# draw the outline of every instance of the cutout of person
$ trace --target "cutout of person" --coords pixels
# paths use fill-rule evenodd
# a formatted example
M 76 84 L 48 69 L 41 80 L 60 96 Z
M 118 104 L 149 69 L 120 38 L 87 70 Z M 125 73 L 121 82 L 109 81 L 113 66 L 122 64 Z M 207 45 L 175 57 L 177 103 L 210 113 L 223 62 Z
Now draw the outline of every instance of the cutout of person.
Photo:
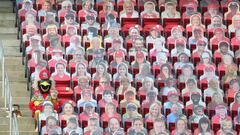
M 58 29 L 57 25 L 53 24 L 49 24 L 46 29 L 46 34 L 43 35 L 43 42 L 45 43 L 47 41 L 51 42 L 52 39 L 59 39 L 61 42 L 61 35 L 58 34 Z
M 231 20 L 232 19 L 233 21 L 232 17 L 237 14 L 239 13 L 239 4 L 236 2 L 230 2 L 228 5 L 228 11 L 224 14 L 224 18 L 225 20 L 229 20 L 230 19 Z
M 85 52 L 84 48 L 82 46 L 82 41 L 81 36 L 77 35 L 72 35 L 70 39 L 70 44 L 66 49 L 66 54 L 68 55 L 72 54 L 73 56 L 75 54 L 77 50 L 81 50 L 84 51 L 83 54 L 85 54 Z
M 183 103 L 179 100 L 179 93 L 175 91 L 172 91 L 168 92 L 168 97 L 167 95 L 168 101 L 163 104 L 164 112 L 164 114 L 166 114 L 166 110 L 169 109 L 171 109 L 174 103 L 175 104 L 176 104 L 183 109 L 184 107 Z
M 144 134 L 142 135 L 147 135 L 147 131 L 145 127 L 144 126 L 143 119 L 141 117 L 137 117 L 135 118 L 134 118 L 132 122 L 132 126 L 127 130 L 127 134 L 131 135 L 134 134 L 138 134 L 136 133 L 141 132 Z
M 164 18 L 180 18 L 181 17 L 180 14 L 181 13 L 176 10 L 176 5 L 175 1 L 169 1 L 165 3 L 165 9 L 161 14 L 162 21 Z
M 149 134 L 152 135 L 159 135 L 163 134 L 166 135 L 170 135 L 170 133 L 166 127 L 165 120 L 160 118 L 159 118 L 155 119 L 155 120 L 153 124 L 153 129 L 151 129 Z
M 96 106 L 91 102 L 85 102 L 83 109 L 83 113 L 82 111 L 79 115 L 80 122 L 83 123 L 83 121 L 87 121 L 91 118 L 95 118 L 99 120 L 99 114 L 95 112 L 95 108 Z M 84 131 L 85 133 L 85 128 Z
M 46 124 L 43 128 L 42 126 L 41 133 L 41 135 L 47 134 L 51 134 L 53 132 L 56 134 L 61 134 L 62 133 L 62 129 L 58 126 L 57 121 L 57 119 L 53 116 L 49 116 L 49 118 L 48 116 L 46 120 Z
M 78 117 L 74 111 L 74 105 L 72 104 L 75 104 L 71 101 L 66 102 L 64 103 L 62 108 L 63 108 L 62 112 L 59 116 L 60 121 L 62 122 L 63 120 L 67 121 L 71 118 L 73 117 L 77 119 L 78 119 Z
M 158 100 L 158 92 L 154 91 L 148 91 L 146 94 L 146 99 L 142 101 L 142 105 L 141 105 L 143 109 L 145 108 L 149 108 L 152 104 L 157 103 L 161 105 L 162 108 L 161 102 Z
M 232 22 L 233 23 L 228 26 L 228 30 L 229 34 L 233 33 L 238 29 L 240 28 L 240 14 L 237 14 L 235 15 L 231 18 Z
M 198 58 L 204 56 L 202 55 L 206 55 L 203 53 L 209 53 L 210 55 L 211 56 L 212 56 L 212 52 L 208 49 L 208 46 L 206 42 L 202 40 L 198 40 L 196 43 L 196 49 L 194 49 L 192 53 L 192 57 Z
M 240 98 L 240 92 L 238 92 L 240 91 L 236 92 L 234 96 L 234 100 L 230 105 L 230 110 L 233 111 L 238 111 L 238 109 L 240 106 L 240 101 L 239 96 Z
M 135 94 L 136 96 L 136 92 L 132 89 L 130 89 L 124 92 L 124 99 L 120 101 L 120 108 L 127 108 L 127 104 L 131 103 L 135 104 L 138 109 L 140 106 L 140 102 L 136 99 Z
M 159 18 L 159 13 L 155 10 L 156 4 L 152 1 L 146 1 L 144 4 L 144 9 L 141 13 L 140 15 L 142 19 L 145 18 Z
M 140 51 L 144 53 L 145 56 L 147 56 L 148 52 L 146 48 L 144 46 L 144 39 L 140 36 L 138 36 L 134 41 L 133 39 L 132 46 L 129 50 L 128 52 L 129 56 L 133 56 L 136 55 L 136 52 Z
M 142 87 L 139 88 L 138 95 L 141 96 L 146 96 L 149 91 L 154 91 L 157 97 L 158 93 L 158 89 L 154 86 L 154 80 L 151 78 L 146 76 L 146 77 L 143 78 L 142 83 Z
M 211 23 L 207 26 L 207 30 L 210 32 L 214 31 L 215 28 L 221 28 L 225 30 L 226 30 L 227 26 L 226 28 L 226 24 L 225 26 L 222 21 L 222 17 L 218 15 L 214 15 L 216 16 L 211 17 Z
M 176 40 L 180 40 L 181 39 L 185 41 L 186 43 L 186 40 L 187 42 L 186 37 L 183 36 L 183 34 L 184 28 L 180 25 L 176 25 L 178 26 L 173 26 L 171 30 L 171 34 L 167 39 L 167 45 L 171 44 L 175 44 Z
M 41 39 L 40 35 L 35 35 L 31 37 L 30 40 L 30 44 L 26 49 L 26 54 L 34 54 L 32 53 L 36 50 L 40 50 L 43 55 L 45 53 L 45 49 L 41 44 Z
M 104 90 L 102 96 L 102 100 L 101 98 L 98 102 L 98 106 L 101 108 L 105 107 L 107 103 L 114 103 L 115 106 L 118 107 L 118 102 L 114 99 L 114 95 L 113 91 L 109 90 Z
M 76 73 L 72 74 L 72 78 L 73 82 L 75 79 L 76 81 L 80 78 L 79 77 L 83 76 L 87 77 L 88 80 L 91 80 L 91 75 L 92 74 L 88 73 L 87 69 L 87 65 L 86 65 L 82 62 L 80 62 L 76 64 L 76 67 L 75 72 Z
M 180 53 L 186 53 L 187 56 L 190 56 L 190 50 L 186 48 L 186 41 L 183 39 L 176 39 L 174 45 L 175 43 L 174 47 L 175 45 L 174 49 L 171 50 L 171 57 L 175 57 L 179 56 Z
M 168 57 L 169 55 L 169 50 L 165 48 L 165 38 L 163 43 L 161 39 L 161 38 L 157 38 L 157 40 L 156 38 L 153 44 L 153 47 L 150 51 L 150 57 L 156 56 L 159 52 L 167 53 L 166 54 Z
M 62 47 L 60 39 L 57 37 L 53 37 L 51 38 L 50 39 L 50 47 L 49 45 L 46 49 L 46 54 L 47 52 L 48 56 L 53 54 L 53 51 L 57 50 L 58 51 L 62 53 L 62 54 L 65 53 L 65 49 Z
M 236 48 L 234 47 L 237 46 L 239 43 L 240 45 L 240 31 L 238 28 L 235 32 L 235 36 L 232 38 L 231 39 L 231 44 L 232 48 Z M 240 50 L 238 47 L 238 50 L 235 50 L 235 58 L 239 58 L 240 54 Z
M 123 39 L 119 32 L 119 31 L 121 28 L 120 24 L 119 24 L 116 22 L 110 22 L 112 21 L 110 18 L 109 22 L 104 22 L 106 23 L 102 24 L 102 33 L 104 34 L 107 29 L 107 34 L 104 38 L 104 46 L 106 47 L 107 42 L 108 43 L 112 43 L 113 45 L 113 40 L 120 40 L 121 42 L 122 43 L 123 43 Z M 110 46 L 113 47 L 113 46 L 114 45 Z
M 200 61 L 197 65 L 196 67 L 196 71 L 200 72 L 198 71 L 200 70 L 204 71 L 206 67 L 213 67 L 215 71 L 216 68 L 215 65 L 212 61 L 212 57 L 210 52 L 206 51 L 208 52 L 204 51 L 200 56 Z
M 77 68 L 77 64 L 79 63 L 83 63 L 87 69 L 88 63 L 88 62 L 85 58 L 85 53 L 84 48 L 77 48 L 79 49 L 75 51 L 75 54 L 73 54 L 73 58 L 69 63 L 69 67 L 72 72 L 73 67 L 74 68 L 75 68 L 75 72 L 78 73 L 76 71 L 78 71 L 76 68 Z
M 189 78 L 196 79 L 198 78 L 194 75 L 192 66 L 190 65 L 184 65 L 182 68 L 182 72 L 180 76 L 178 78 L 178 83 L 185 83 Z
M 192 15 L 196 14 L 200 14 L 197 10 L 198 6 L 198 2 L 194 1 L 187 1 L 184 6 L 186 7 L 186 10 L 182 15 L 183 20 L 185 17 L 186 19 L 191 17 Z
M 190 97 L 193 93 L 197 93 L 196 92 L 201 94 L 202 93 L 200 89 L 197 87 L 197 83 L 196 78 L 188 78 L 185 82 L 186 86 L 183 90 L 182 88 L 182 92 L 180 93 L 182 93 L 182 97 Z
M 90 84 L 89 86 L 89 82 L 90 80 L 85 76 L 79 76 L 78 81 L 78 85 L 74 87 L 74 94 L 76 95 L 74 95 L 76 99 L 76 101 L 79 100 L 80 96 L 80 94 L 83 92 L 81 91 L 89 90 L 92 95 L 93 93 L 93 88 Z
M 224 104 L 223 97 L 221 94 L 222 93 L 215 92 L 212 94 L 211 101 L 208 105 L 208 107 L 207 105 L 208 110 L 214 110 L 217 105 L 221 104 L 227 107 L 228 106 L 225 102 Z
M 207 117 L 203 117 L 199 120 L 198 127 L 194 132 L 194 135 L 205 134 L 209 134 L 210 135 L 214 134 L 213 130 L 211 130 L 210 123 L 209 119 Z
M 79 28 L 79 24 L 77 23 L 75 17 L 73 13 L 67 13 L 67 15 L 66 13 L 64 17 L 64 21 L 61 25 L 61 29 L 63 30 L 68 29 L 66 28 L 70 26 L 69 25 L 76 27 L 77 30 Z
M 150 77 L 148 78 L 154 79 L 154 77 L 152 73 L 151 72 L 151 68 L 150 64 L 146 63 L 142 63 L 139 68 L 139 72 L 140 73 L 136 74 L 135 79 L 135 81 L 140 81 L 144 79 L 146 77 Z
M 224 120 L 220 122 L 221 128 L 217 131 L 216 135 L 228 134 L 237 135 L 237 133 L 234 129 L 233 131 L 233 127 L 232 120 Z
M 63 127 L 63 133 L 66 134 L 72 134 L 70 133 L 74 132 L 79 135 L 82 135 L 83 133 L 82 128 L 80 128 L 78 124 L 78 120 L 76 118 L 72 117 L 70 118 L 69 118 L 67 122 L 67 125 L 64 129 Z
M 130 78 L 124 77 L 122 79 L 121 77 L 120 84 L 120 85 L 117 89 L 117 95 L 119 96 L 120 95 L 124 95 L 125 92 L 129 90 L 131 90 L 135 92 L 136 94 L 136 90 L 133 86 L 132 88 L 131 81 L 128 79 Z
M 161 33 L 162 27 L 159 25 L 155 25 L 157 26 L 152 27 L 149 32 L 149 34 L 146 38 L 146 43 L 148 47 L 149 42 L 150 43 L 154 44 L 155 42 L 159 42 L 160 40 L 160 42 L 163 46 L 165 43 L 165 39 L 162 35 L 161 37 Z M 156 41 L 157 39 L 158 41 Z
M 202 24 L 202 20 L 201 15 L 197 14 L 193 14 L 190 18 L 190 22 L 191 23 L 187 24 L 186 29 L 188 32 L 192 31 L 194 27 L 199 27 L 203 29 L 205 32 L 205 25 Z
M 70 75 L 66 70 L 66 64 L 65 63 L 57 62 L 55 66 L 55 72 L 51 73 L 53 74 L 51 75 L 53 80 L 56 81 L 69 81 L 70 83 L 70 78 L 71 80 Z
M 171 77 L 167 79 L 164 86 L 160 91 L 160 95 L 164 96 L 168 96 L 168 93 L 172 91 L 175 92 L 179 92 L 178 88 L 177 90 L 176 79 Z
M 37 120 L 38 124 L 38 128 L 39 130 L 41 126 L 41 122 L 43 121 L 47 121 L 45 120 L 50 116 L 52 116 L 56 118 L 57 119 L 58 119 L 58 115 L 55 111 L 54 113 L 54 108 L 52 103 L 49 101 L 44 101 L 43 104 L 43 109 L 41 113 L 40 111 L 39 118 Z
M 128 34 L 125 39 L 125 46 L 127 46 L 127 43 L 131 43 L 135 40 L 140 37 L 140 38 L 144 39 L 143 38 L 140 34 L 140 30 L 141 28 L 137 25 L 130 27 L 128 31 Z
M 147 61 L 145 56 L 146 56 L 143 52 L 139 51 L 137 51 L 135 55 L 135 60 L 131 63 L 131 67 L 134 68 L 139 68 L 140 70 L 141 65 L 145 64 L 143 65 L 149 65 L 150 67 L 150 63 Z
M 26 42 L 24 41 L 29 41 L 32 36 L 37 35 L 38 35 L 37 28 L 34 24 L 29 24 L 27 25 L 26 26 L 26 32 L 27 33 L 23 34 L 22 39 L 24 44 Z
M 31 70 L 31 68 L 35 68 L 38 63 L 42 63 L 42 65 L 45 64 L 43 65 L 47 65 L 47 61 L 44 59 L 43 58 L 43 52 L 42 54 L 41 50 L 34 50 L 32 53 L 32 58 L 26 62 L 29 63 L 27 65 L 30 72 Z
M 124 10 L 120 11 L 120 20 L 123 18 L 138 18 L 139 16 L 138 12 L 134 9 L 134 3 L 130 0 L 128 1 L 124 1 L 123 5 L 123 9 Z
M 112 40 L 112 44 L 111 48 L 108 49 L 108 55 L 110 56 L 115 54 L 116 56 L 116 52 L 122 52 L 125 56 L 126 54 L 126 50 L 127 49 L 123 48 L 123 40 L 122 42 L 121 38 L 117 38 L 119 39 L 114 39 Z
M 97 134 L 98 135 L 103 134 L 103 130 L 100 126 L 99 123 L 99 119 L 97 118 L 89 118 L 88 121 L 88 126 L 84 128 L 84 135 L 92 135 Z
M 44 17 L 44 20 L 48 12 L 54 13 L 55 14 L 56 13 L 55 10 L 52 9 L 52 5 L 54 2 L 53 3 L 51 2 L 55 0 L 50 0 L 52 1 L 48 0 L 44 0 L 42 3 L 42 7 L 38 12 L 38 16 L 40 21 L 41 17 Z M 37 2 L 36 3 L 37 5 Z
M 88 30 L 89 27 L 94 27 L 98 30 L 100 30 L 100 24 L 96 21 L 96 17 L 98 17 L 93 13 L 89 13 L 91 14 L 87 14 L 85 17 L 85 21 L 81 24 L 81 34 L 84 35 L 83 32 L 83 30 Z
M 169 78 L 172 78 L 173 76 L 172 72 L 171 67 L 170 65 L 166 63 L 167 64 L 162 64 L 160 68 L 160 73 L 157 77 L 157 80 L 160 81 L 167 82 L 165 81 Z
M 32 13 L 36 16 L 37 15 L 37 11 L 33 9 L 33 2 L 30 0 L 24 0 L 22 4 L 22 8 L 18 10 L 18 15 L 19 17 L 24 16 L 25 16 L 25 15 L 27 12 Z
M 230 43 L 230 39 L 225 36 L 225 32 L 224 29 L 220 28 L 215 28 L 213 32 L 214 32 L 214 36 L 210 39 L 210 47 L 212 47 L 212 45 L 217 45 L 220 43 L 218 42 L 224 41 Z
M 111 85 L 111 79 L 110 81 L 111 78 L 104 76 L 105 77 L 101 77 L 99 81 L 99 85 L 95 88 L 95 96 L 98 97 L 98 95 L 102 95 L 105 90 L 109 90 L 113 92 L 113 94 L 115 94 L 115 90 L 114 89 Z
M 197 92 L 192 92 L 190 95 L 190 100 L 186 102 L 186 109 L 190 110 L 194 110 L 194 107 L 199 105 L 205 108 L 206 108 L 206 106 L 205 102 L 202 101 L 202 93 L 200 92 L 201 93 Z
M 233 56 L 231 54 L 227 53 L 224 55 L 222 55 L 222 61 L 223 62 L 219 63 L 218 68 L 219 72 L 221 70 L 225 70 L 227 73 L 227 69 L 229 69 L 229 67 L 233 67 L 233 69 L 237 70 L 238 68 L 236 64 L 234 63 Z
M 226 54 L 228 53 L 233 56 L 234 56 L 234 54 L 230 49 L 230 44 L 229 43 L 224 41 L 220 41 L 218 45 L 218 49 L 214 52 L 214 57 L 216 58 L 217 57 L 221 57 Z
M 125 60 L 125 56 L 124 51 L 123 53 L 120 49 L 119 51 L 115 51 L 113 54 L 113 59 L 110 64 L 110 68 L 111 70 L 116 69 L 120 69 L 117 67 L 121 64 L 125 64 L 127 66 L 127 70 L 128 72 L 128 67 L 129 65 L 127 61 Z M 117 80 L 119 79 L 117 78 L 116 78 Z M 116 74 L 118 75 L 120 74 Z M 117 77 L 119 76 L 115 76 Z M 113 77 L 114 79 L 114 76 Z
M 204 90 L 204 99 L 206 99 L 206 97 L 213 97 L 213 94 L 216 92 L 222 95 L 223 97 L 224 93 L 223 91 L 220 87 L 219 84 L 219 80 L 216 80 L 216 78 L 213 78 L 209 80 L 208 84 L 208 88 Z
M 179 105 L 175 103 L 176 104 L 172 104 L 171 109 L 171 113 L 167 115 L 167 125 L 169 125 L 169 123 L 175 123 L 178 118 L 182 115 L 183 115 L 182 112 L 182 107 Z
M 204 20 L 209 19 L 217 15 L 222 17 L 222 14 L 219 10 L 219 5 L 216 0 L 212 0 L 212 2 L 208 2 L 208 6 L 206 6 L 207 8 L 207 10 L 204 14 Z M 210 0 L 206 0 L 208 1 Z
M 72 6 L 73 6 L 71 1 L 70 0 L 66 0 L 62 2 L 61 5 L 62 8 L 58 11 L 58 17 L 63 17 L 67 14 L 70 13 L 74 14 L 74 17 L 76 17 L 77 13 L 76 15 L 76 11 L 73 10 Z
M 105 104 L 105 111 L 101 116 L 101 121 L 106 122 L 104 121 L 109 121 L 112 119 L 110 118 L 115 118 L 119 120 L 120 122 L 121 118 L 121 116 L 122 115 L 118 114 L 117 110 L 117 106 L 113 103 L 111 102 L 109 102 Z
M 174 67 L 175 71 L 179 70 L 183 70 L 181 69 L 186 65 L 188 65 L 192 67 L 193 70 L 194 68 L 193 64 L 189 61 L 189 55 L 186 54 L 188 53 L 183 52 L 179 54 L 177 58 L 178 60 L 179 61 L 175 62 Z
M 97 65 L 96 69 L 96 73 L 93 74 L 92 77 L 93 80 L 99 81 L 101 77 L 103 77 L 110 78 L 111 81 L 111 76 L 108 72 L 107 69 L 108 69 L 108 65 L 107 65 L 103 62 L 101 62 Z
M 132 73 L 131 75 L 128 71 L 128 65 L 126 63 L 122 62 L 121 63 L 117 65 L 117 74 L 116 72 L 113 76 L 113 82 L 117 82 L 121 80 L 121 78 L 126 77 L 127 77 L 132 83 L 133 79 Z
M 171 134 L 176 135 L 176 134 L 180 134 L 191 135 L 192 134 L 190 130 L 189 130 L 187 126 L 187 122 L 184 120 L 179 118 L 179 119 L 176 120 L 175 125 L 176 125 L 174 130 L 173 130 Z
M 94 27 L 91 26 L 87 28 L 87 34 L 83 36 L 83 45 L 86 46 L 86 43 L 90 43 L 93 38 L 96 37 L 101 38 L 99 39 L 103 38 L 98 34 L 98 29 Z
M 193 45 L 191 44 L 196 44 L 198 40 L 202 40 L 208 44 L 208 40 L 205 36 L 204 38 L 204 30 L 200 27 L 193 27 L 192 31 L 192 35 L 193 36 L 189 37 L 188 42 L 188 46 L 190 47 Z
M 97 102 L 94 98 L 93 100 L 93 97 L 91 89 L 82 89 L 81 94 L 81 100 L 80 98 L 77 102 L 77 106 L 78 108 L 82 107 L 86 107 L 84 106 L 88 103 L 92 103 L 90 104 L 94 107 L 97 107 Z
M 75 26 L 69 25 L 68 25 L 66 30 L 66 34 L 62 36 L 62 40 L 65 45 L 66 42 L 70 42 L 70 40 L 72 36 L 76 36 L 77 34 L 77 28 Z
M 31 82 L 32 84 L 39 79 L 39 74 L 41 70 L 47 67 L 47 63 L 42 62 L 38 62 L 40 63 L 37 63 L 35 67 L 35 71 L 31 74 Z
M 67 65 L 67 62 L 64 58 L 63 60 L 63 55 L 61 50 L 58 50 L 56 49 L 52 51 L 52 57 L 48 62 L 48 66 L 51 68 L 55 68 L 57 63 L 62 63 L 66 65 Z
M 238 69 L 235 65 L 231 65 L 229 66 L 228 66 L 225 72 L 225 74 L 222 78 L 223 85 L 224 84 L 229 84 L 230 81 L 234 79 L 238 79 L 239 78 L 237 74 Z
M 217 79 L 217 81 L 219 77 L 215 74 L 215 67 L 210 65 L 211 66 L 207 66 L 205 67 L 203 75 L 200 76 L 200 84 L 201 82 L 205 83 L 209 83 L 209 81 L 213 79 Z
M 234 98 L 236 93 L 240 91 L 240 84 L 239 79 L 232 79 L 229 83 L 229 88 L 225 93 L 226 97 L 227 95 L 228 100 L 228 102 L 230 98 Z
M 153 62 L 153 67 L 152 65 L 153 69 L 160 69 L 162 65 L 167 64 L 172 68 L 172 62 L 171 64 L 168 60 L 168 58 L 166 54 L 167 53 L 159 52 L 156 54 L 156 60 L 157 61 Z
M 111 14 L 115 17 L 113 18 L 117 18 L 118 17 L 118 13 L 114 10 L 114 4 L 116 3 L 110 0 L 108 0 L 102 4 L 103 8 L 103 9 L 99 11 L 99 18 L 105 18 L 105 22 L 107 18 L 106 15 L 107 17 L 110 13 Z
M 59 23 L 55 21 L 57 20 L 55 18 L 56 16 L 57 15 L 51 12 L 47 12 L 43 22 L 41 24 L 41 29 L 43 34 L 44 32 L 44 30 L 47 29 L 48 25 L 53 24 L 57 26 L 57 29 L 59 27 Z
M 132 103 L 128 103 L 126 107 L 126 113 L 122 115 L 122 121 L 123 123 L 127 121 L 130 122 L 132 122 L 135 118 L 139 117 L 142 118 L 142 115 L 138 113 L 138 106 L 137 108 L 136 104 Z
M 80 11 L 79 9 L 78 16 L 79 19 L 88 15 L 89 14 L 94 14 L 96 17 L 97 13 L 94 9 L 94 1 L 92 0 L 83 0 L 82 4 L 82 8 Z
M 102 45 L 101 40 L 99 37 L 93 37 L 90 42 L 90 46 L 91 47 L 87 48 L 87 56 L 92 56 L 93 58 L 89 63 L 89 68 L 96 68 L 97 65 L 102 62 L 107 62 L 104 59 L 104 57 L 105 53 L 106 53 L 104 48 L 100 45 Z
M 240 123 L 240 108 L 238 108 L 237 111 L 237 116 L 234 117 L 234 124 L 235 126 Z
M 25 22 L 24 20 L 21 24 L 21 28 L 23 29 L 24 27 L 25 29 L 28 24 L 32 24 L 35 25 L 39 30 L 40 26 L 39 22 L 36 21 L 36 14 L 35 14 L 31 12 L 27 12 L 25 15 Z
M 193 113 L 189 118 L 189 122 L 190 124 L 195 123 L 199 123 L 200 119 L 204 117 L 207 118 L 209 117 L 205 115 L 204 112 L 204 107 L 200 105 L 196 105 L 196 107 L 195 105 L 193 109 Z
M 153 102 L 152 104 L 147 107 L 149 107 L 149 111 L 146 115 L 145 113 L 145 122 L 149 121 L 151 122 L 155 122 L 157 119 L 161 119 L 165 120 L 165 116 L 163 115 L 161 111 L 162 107 L 161 102 Z M 151 93 L 153 93 L 152 91 Z
M 116 118 L 112 117 L 114 118 L 110 118 L 108 125 L 108 128 L 105 129 L 105 135 L 114 135 L 118 132 L 119 132 L 123 135 L 124 134 L 124 130 L 120 125 L 120 120 Z

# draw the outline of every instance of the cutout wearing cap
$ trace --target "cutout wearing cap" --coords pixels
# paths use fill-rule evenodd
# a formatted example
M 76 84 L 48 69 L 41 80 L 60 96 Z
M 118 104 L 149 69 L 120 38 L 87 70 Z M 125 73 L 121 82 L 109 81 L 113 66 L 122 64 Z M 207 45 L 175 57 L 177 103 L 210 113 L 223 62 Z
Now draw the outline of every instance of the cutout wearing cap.
M 202 53 L 201 57 L 202 59 L 206 58 L 210 58 L 210 55 L 207 53 Z
M 124 55 L 125 57 L 124 52 L 120 51 L 116 51 L 114 54 L 115 57 L 124 57 Z
M 48 80 L 50 77 L 50 72 L 46 69 L 42 69 L 39 74 L 39 78 L 42 80 Z
M 207 66 L 205 69 L 206 72 L 215 72 L 215 70 L 214 66 Z
M 72 19 L 74 19 L 74 14 L 70 12 L 68 12 L 65 16 L 65 18 L 69 18 L 70 17 Z
M 86 19 L 89 20 L 95 20 L 96 17 L 94 13 L 89 13 L 91 14 L 87 14 Z
M 133 111 L 137 110 L 137 106 L 133 103 L 128 103 L 126 107 L 127 110 L 133 110 Z
M 168 94 L 168 96 L 170 96 L 174 95 L 179 96 L 179 93 L 175 91 L 169 91 Z
M 88 103 L 85 103 L 84 108 L 93 107 L 94 107 L 94 104 L 90 102 L 86 102 Z
M 91 35 L 93 37 L 97 37 L 98 35 L 98 29 L 95 27 L 88 27 L 88 30 L 87 28 L 88 35 Z

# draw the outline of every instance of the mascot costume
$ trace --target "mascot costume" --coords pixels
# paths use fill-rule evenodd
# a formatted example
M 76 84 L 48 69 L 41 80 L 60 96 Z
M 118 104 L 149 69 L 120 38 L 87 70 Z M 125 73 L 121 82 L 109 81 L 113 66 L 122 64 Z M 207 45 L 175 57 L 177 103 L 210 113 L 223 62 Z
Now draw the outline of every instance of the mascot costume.
M 43 106 L 42 105 L 44 101 L 51 101 L 51 97 L 50 90 L 51 90 L 53 86 L 53 82 L 54 81 L 50 80 L 50 72 L 46 69 L 44 69 L 40 71 L 39 76 L 39 80 L 38 80 L 34 83 L 38 86 L 35 89 L 34 94 L 29 104 L 29 107 L 32 111 L 32 116 L 36 118 L 37 120 L 39 114 L 42 110 Z

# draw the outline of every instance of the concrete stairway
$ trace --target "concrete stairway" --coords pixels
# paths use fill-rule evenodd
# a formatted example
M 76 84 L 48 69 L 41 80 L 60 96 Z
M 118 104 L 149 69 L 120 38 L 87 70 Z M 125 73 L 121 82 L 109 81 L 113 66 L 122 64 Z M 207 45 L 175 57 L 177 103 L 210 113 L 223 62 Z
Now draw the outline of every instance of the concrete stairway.
M 24 65 L 22 65 L 22 58 L 21 54 L 19 50 L 20 41 L 18 40 L 17 39 L 17 28 L 15 28 L 15 13 L 13 13 L 13 5 L 11 1 L 9 0 L 1 0 L 0 3 L 0 38 L 3 42 L 5 57 L 5 65 L 6 73 L 8 74 L 10 82 L 10 86 L 12 91 L 13 100 L 13 104 L 18 104 L 20 105 L 23 116 L 22 118 L 18 118 L 18 126 L 20 133 L 20 135 L 36 135 L 35 128 L 34 120 L 31 116 L 31 112 L 28 108 L 28 105 L 30 92 L 27 91 L 27 85 L 25 77 L 24 79 L 25 74 Z M 9 133 L 9 118 L 5 117 L 8 115 L 4 110 L 0 110 L 0 135 L 8 135 Z M 4 98 L 0 96 L 0 107 L 1 109 L 4 105 Z M 1 86 L 2 84 L 2 80 L 0 84 Z

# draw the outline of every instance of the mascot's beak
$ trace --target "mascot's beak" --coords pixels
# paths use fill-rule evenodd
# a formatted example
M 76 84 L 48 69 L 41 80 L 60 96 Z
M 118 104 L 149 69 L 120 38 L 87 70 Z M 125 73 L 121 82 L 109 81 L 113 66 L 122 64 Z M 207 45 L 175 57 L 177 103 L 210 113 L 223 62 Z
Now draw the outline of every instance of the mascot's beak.
M 44 81 L 40 83 L 40 86 L 43 92 L 47 92 L 49 89 L 50 83 L 46 82 L 48 81 Z

